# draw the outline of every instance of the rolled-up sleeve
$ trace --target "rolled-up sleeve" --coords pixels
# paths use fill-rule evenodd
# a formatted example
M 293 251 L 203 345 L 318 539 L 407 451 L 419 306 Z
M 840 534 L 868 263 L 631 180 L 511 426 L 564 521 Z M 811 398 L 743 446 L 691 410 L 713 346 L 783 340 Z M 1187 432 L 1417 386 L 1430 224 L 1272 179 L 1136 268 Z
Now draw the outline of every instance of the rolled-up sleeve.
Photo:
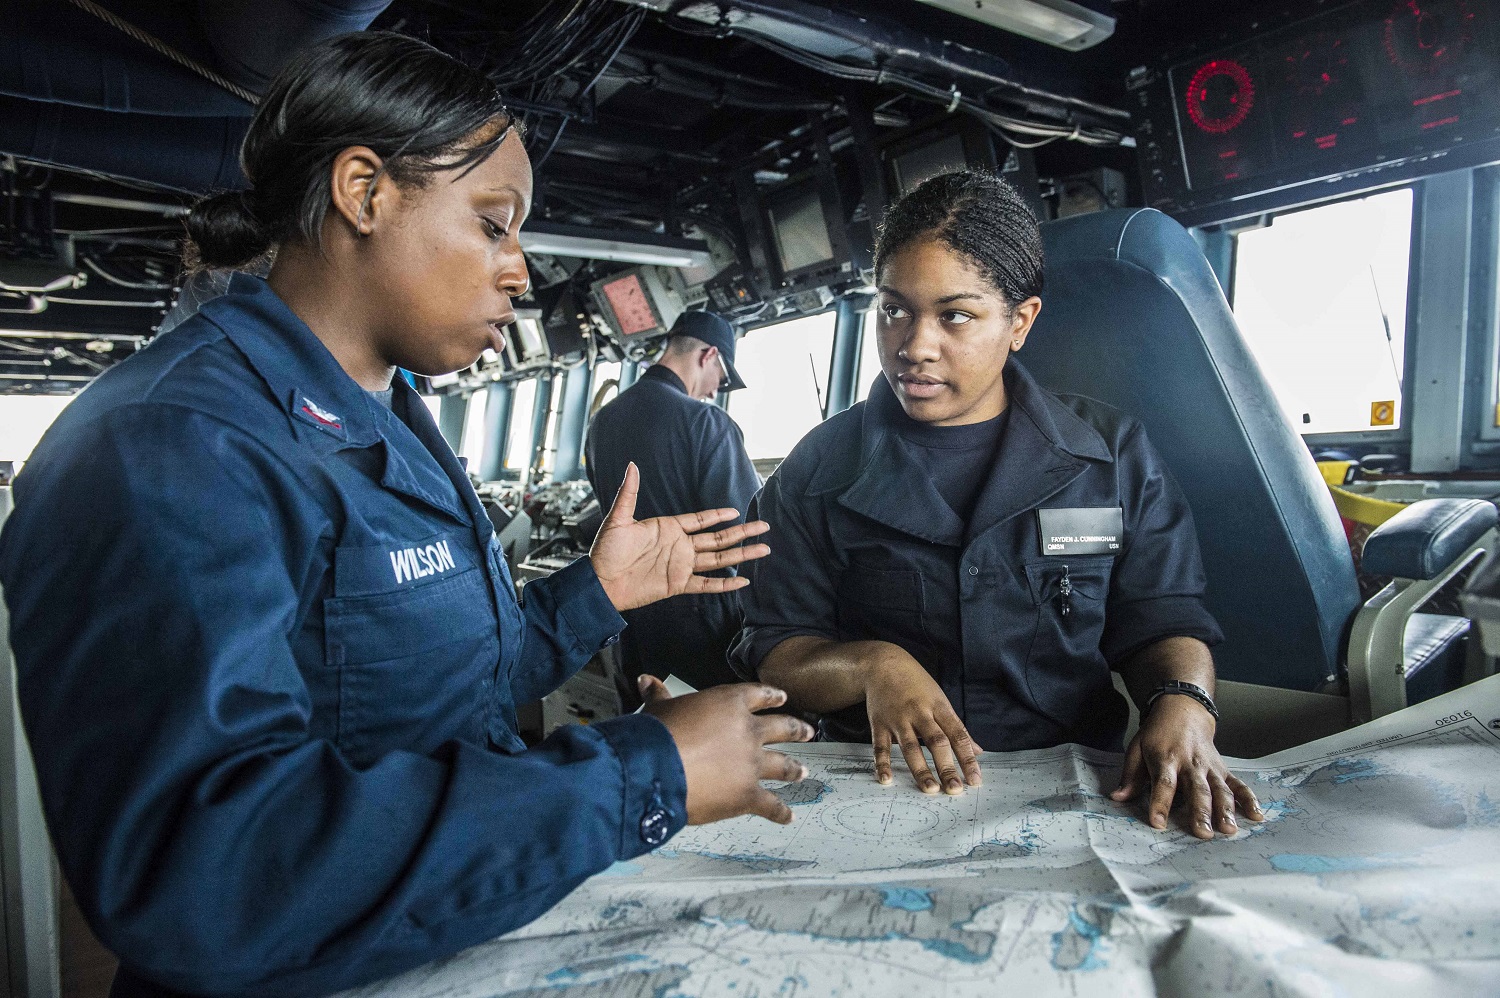
M 746 681 L 757 681 L 760 664 L 774 647 L 792 637 L 805 635 L 838 639 L 836 589 L 838 566 L 822 521 L 819 501 L 788 483 L 784 465 L 769 479 L 752 504 L 748 518 L 765 520 L 771 527 L 765 539 L 772 549 L 770 557 L 747 563 L 742 572 L 752 583 L 741 592 L 745 623 L 730 653 L 731 666 Z
M 134 975 L 168 988 L 201 995 L 321 994 L 391 975 L 519 927 L 547 910 L 593 873 L 649 849 L 685 824 L 686 781 L 671 736 L 657 719 L 643 715 L 563 729 L 529 752 L 507 755 L 455 740 L 424 753 L 393 751 L 356 766 L 330 741 L 310 734 L 311 697 L 288 636 L 297 633 L 300 566 L 288 563 L 290 520 L 277 512 L 287 501 L 266 476 L 276 459 L 241 431 L 192 412 L 156 408 L 118 412 L 85 446 L 57 447 L 20 476 L 18 507 L 0 539 L 0 576 L 10 611 L 22 712 L 35 754 L 50 829 L 64 871 L 91 926 Z M 607 630 L 601 608 L 563 599 L 559 608 L 584 648 Z
M 1120 473 L 1120 492 L 1125 515 L 1126 549 L 1117 560 L 1112 577 L 1101 649 L 1111 667 L 1116 667 L 1143 648 L 1168 637 L 1194 637 L 1212 646 L 1223 640 L 1222 632 L 1203 602 L 1206 581 L 1193 517 L 1187 502 L 1142 428 L 1136 426 L 1125 436 L 1116 458 Z

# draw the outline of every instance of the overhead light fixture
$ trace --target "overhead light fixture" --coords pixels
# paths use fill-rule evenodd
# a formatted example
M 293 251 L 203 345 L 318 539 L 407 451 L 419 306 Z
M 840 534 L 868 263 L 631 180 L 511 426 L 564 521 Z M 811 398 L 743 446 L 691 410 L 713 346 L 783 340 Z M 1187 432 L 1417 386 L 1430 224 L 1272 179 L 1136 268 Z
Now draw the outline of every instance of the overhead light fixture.
M 1089 48 L 1113 35 L 1116 23 L 1113 17 L 1099 13 L 1072 0 L 919 0 L 924 3 L 1017 34 L 1058 47 L 1075 51 Z
M 604 229 L 539 221 L 531 223 L 520 231 L 519 242 L 524 252 L 585 259 L 686 268 L 708 267 L 713 260 L 706 242 L 625 230 Z

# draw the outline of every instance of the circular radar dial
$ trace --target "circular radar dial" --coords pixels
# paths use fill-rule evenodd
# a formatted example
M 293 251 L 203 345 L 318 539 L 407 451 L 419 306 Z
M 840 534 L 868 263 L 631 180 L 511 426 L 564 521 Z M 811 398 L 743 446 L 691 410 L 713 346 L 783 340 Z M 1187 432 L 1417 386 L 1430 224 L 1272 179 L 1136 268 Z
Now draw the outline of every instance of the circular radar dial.
M 1456 63 L 1473 42 L 1475 16 L 1467 0 L 1398 0 L 1385 21 L 1384 44 L 1389 60 L 1408 75 L 1427 76 L 1436 74 Z
M 1243 123 L 1253 108 L 1255 97 L 1254 83 L 1248 70 L 1238 62 L 1226 59 L 1218 59 L 1205 64 L 1196 71 L 1189 82 L 1186 104 L 1189 117 L 1195 126 L 1205 133 L 1218 135 L 1230 132 Z

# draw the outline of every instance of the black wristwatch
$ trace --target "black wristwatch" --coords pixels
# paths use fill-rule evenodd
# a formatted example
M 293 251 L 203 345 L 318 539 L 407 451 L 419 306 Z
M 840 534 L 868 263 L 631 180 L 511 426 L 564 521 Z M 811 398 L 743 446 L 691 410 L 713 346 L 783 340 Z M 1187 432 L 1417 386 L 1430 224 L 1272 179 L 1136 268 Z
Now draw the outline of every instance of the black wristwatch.
M 1166 695 L 1177 694 L 1188 696 L 1202 705 L 1217 722 L 1220 715 L 1212 698 L 1207 691 L 1197 685 L 1180 681 L 1167 681 L 1156 687 L 1149 697 L 1141 716 L 1145 716 L 1157 700 Z

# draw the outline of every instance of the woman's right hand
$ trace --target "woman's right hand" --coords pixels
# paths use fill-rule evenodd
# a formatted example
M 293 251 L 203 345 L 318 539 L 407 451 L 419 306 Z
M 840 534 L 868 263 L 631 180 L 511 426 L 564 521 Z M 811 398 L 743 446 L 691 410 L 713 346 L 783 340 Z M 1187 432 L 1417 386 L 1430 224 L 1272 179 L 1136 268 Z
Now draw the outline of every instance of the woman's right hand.
M 878 657 L 866 667 L 866 703 L 872 736 L 876 777 L 881 784 L 891 784 L 891 740 L 897 741 L 919 789 L 924 793 L 962 794 L 964 785 L 979 786 L 982 780 L 976 756 L 982 749 L 974 742 L 943 692 L 924 667 L 907 652 L 895 645 L 884 645 Z M 939 774 L 934 778 L 921 748 L 926 744 Z
M 759 784 L 761 780 L 795 782 L 807 777 L 806 767 L 782 753 L 764 750 L 766 744 L 810 741 L 815 734 L 811 726 L 789 715 L 758 715 L 754 712 L 782 706 L 787 698 L 782 690 L 758 684 L 728 685 L 674 698 L 658 678 L 644 674 L 638 682 L 647 712 L 661 720 L 676 742 L 687 782 L 687 824 L 696 825 L 753 813 L 784 825 L 794 820 L 789 806 Z

